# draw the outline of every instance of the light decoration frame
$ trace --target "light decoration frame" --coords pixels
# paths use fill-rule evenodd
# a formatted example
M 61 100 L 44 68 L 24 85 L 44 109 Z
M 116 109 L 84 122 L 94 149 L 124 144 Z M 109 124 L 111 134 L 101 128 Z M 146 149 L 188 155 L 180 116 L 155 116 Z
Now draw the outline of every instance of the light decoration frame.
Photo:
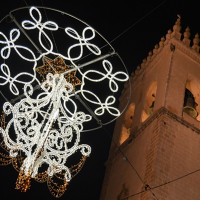
M 68 27 L 63 29 L 66 35 L 76 42 L 67 49 L 65 54 L 54 51 L 54 44 L 47 31 L 55 32 L 59 30 L 59 25 L 53 21 L 43 21 L 42 15 L 38 7 L 29 7 L 29 12 L 31 20 L 23 20 L 20 25 L 11 14 L 11 16 L 17 27 L 10 30 L 9 37 L 0 30 L 0 45 L 2 45 L 0 55 L 2 59 L 8 60 L 14 50 L 18 57 L 32 65 L 32 72 L 21 72 L 14 76 L 10 75 L 12 70 L 5 62 L 1 64 L 0 73 L 0 86 L 4 86 L 8 85 L 11 93 L 16 96 L 20 95 L 20 99 L 16 98 L 17 102 L 12 102 L 6 101 L 3 105 L 3 113 L 1 119 L 1 123 L 0 134 L 2 138 L 1 146 L 10 154 L 0 153 L 0 157 L 1 165 L 6 165 L 12 163 L 15 168 L 20 172 L 16 184 L 16 188 L 24 192 L 30 188 L 30 181 L 32 177 L 39 182 L 45 182 L 46 180 L 51 193 L 57 198 L 63 195 L 69 182 L 81 169 L 87 158 L 91 152 L 91 147 L 86 144 L 80 144 L 80 134 L 85 131 L 83 124 L 89 122 L 94 119 L 102 126 L 101 120 L 98 119 L 106 113 L 116 118 L 120 116 L 121 112 L 114 105 L 116 101 L 115 95 L 119 90 L 118 82 L 125 82 L 129 79 L 127 71 L 120 71 L 114 72 L 113 65 L 108 59 L 110 56 L 117 55 L 114 51 L 103 56 L 100 48 L 92 42 L 96 35 L 96 31 L 91 27 L 87 25 L 82 31 L 82 36 L 74 28 Z M 106 81 L 108 82 L 108 88 L 111 94 L 102 100 L 94 91 L 86 89 L 87 82 L 100 84 Z M 82 58 L 85 48 L 91 54 L 96 55 L 95 59 L 81 65 L 75 63 Z M 36 48 L 39 55 L 34 52 L 31 48 L 19 44 L 20 38 L 23 33 Z M 71 166 L 66 165 L 68 159 L 77 152 L 81 153 L 82 157 L 78 163 Z M 33 31 L 38 30 L 38 41 L 41 49 L 31 40 L 26 31 Z M 39 61 L 43 60 L 43 65 L 45 59 L 51 60 L 48 70 L 38 65 Z M 88 65 L 92 65 L 97 62 L 101 62 L 101 70 L 97 69 L 89 69 L 85 70 Z M 74 57 L 72 52 L 78 48 L 80 53 Z M 60 65 L 57 61 L 61 62 L 64 69 L 58 72 Z M 84 111 L 80 110 L 78 105 L 81 103 L 85 109 Z M 30 81 L 19 79 L 24 76 L 28 77 Z M 77 71 L 82 80 L 79 80 L 75 75 Z M 39 93 L 35 88 L 34 84 L 40 87 Z M 20 94 L 20 89 L 23 85 L 23 94 Z M 38 73 L 43 76 L 43 80 L 38 77 Z M 53 56 L 53 61 L 46 56 Z M 92 110 L 88 104 L 94 106 Z M 69 62 L 70 66 L 64 63 Z

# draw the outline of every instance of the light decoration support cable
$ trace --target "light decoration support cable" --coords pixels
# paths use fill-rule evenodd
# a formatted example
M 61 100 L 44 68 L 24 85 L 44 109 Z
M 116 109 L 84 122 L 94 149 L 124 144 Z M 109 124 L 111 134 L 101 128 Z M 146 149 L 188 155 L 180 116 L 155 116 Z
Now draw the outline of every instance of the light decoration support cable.
M 9 36 L 0 31 L 1 58 L 4 60 L 0 67 L 0 86 L 9 86 L 10 93 L 17 96 L 16 101 L 6 102 L 3 105 L 3 112 L 1 118 L 1 123 L 0 134 L 2 138 L 1 147 L 10 154 L 0 153 L 0 157 L 1 165 L 6 165 L 12 163 L 15 168 L 20 172 L 16 184 L 16 189 L 26 192 L 30 187 L 31 177 L 39 182 L 47 182 L 50 191 L 55 197 L 59 197 L 63 195 L 69 182 L 81 169 L 87 158 L 91 152 L 91 147 L 86 144 L 80 144 L 81 133 L 85 131 L 84 124 L 90 122 L 94 119 L 100 122 L 99 117 L 103 117 L 106 113 L 114 118 L 119 117 L 121 113 L 115 105 L 116 101 L 114 94 L 119 91 L 118 82 L 125 82 L 129 78 L 127 72 L 121 71 L 114 71 L 112 63 L 107 59 L 111 56 L 116 55 L 114 51 L 108 54 L 102 55 L 101 48 L 92 43 L 96 33 L 94 29 L 87 25 L 83 30 L 81 36 L 74 28 L 68 27 L 62 29 L 67 37 L 75 42 L 68 47 L 66 53 L 55 52 L 52 40 L 48 34 L 48 31 L 55 32 L 59 30 L 59 25 L 53 21 L 49 21 L 43 22 L 42 15 L 39 8 L 31 7 L 29 9 L 30 20 L 24 20 L 20 23 L 10 14 L 17 27 L 10 30 Z M 22 60 L 32 65 L 32 72 L 21 72 L 12 77 L 12 68 L 5 62 L 11 58 L 13 52 Z M 103 98 L 96 93 L 96 89 L 88 89 L 87 86 L 95 83 L 102 84 L 104 88 L 106 82 L 110 94 Z M 77 66 L 76 62 L 83 58 L 85 49 L 97 58 Z M 36 52 L 28 46 L 20 45 L 20 36 L 25 35 L 37 51 Z M 79 162 L 72 165 L 68 166 L 68 159 L 78 152 L 82 155 Z M 39 48 L 28 35 L 26 31 L 37 31 Z M 91 68 L 96 62 L 101 62 L 101 68 Z M 73 54 L 73 51 L 78 49 L 78 54 Z M 36 91 L 34 86 L 41 88 Z M 27 80 L 21 77 L 28 77 Z M 22 93 L 19 88 L 23 88 Z M 42 60 L 43 65 L 39 64 Z M 79 77 L 76 77 L 77 72 Z

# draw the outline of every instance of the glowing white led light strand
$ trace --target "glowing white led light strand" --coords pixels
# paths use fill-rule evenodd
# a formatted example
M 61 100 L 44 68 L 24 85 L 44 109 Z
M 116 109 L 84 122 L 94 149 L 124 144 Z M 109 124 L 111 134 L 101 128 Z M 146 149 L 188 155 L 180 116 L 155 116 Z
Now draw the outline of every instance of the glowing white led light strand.
M 10 150 L 10 155 L 16 157 L 19 150 L 25 152 L 26 158 L 22 166 L 22 167 L 26 175 L 31 169 L 33 178 L 38 172 L 38 168 L 44 163 L 49 164 L 48 175 L 50 176 L 63 170 L 67 171 L 66 172 L 67 181 L 70 181 L 71 177 L 70 171 L 65 165 L 69 156 L 73 155 L 78 149 L 85 156 L 90 156 L 91 148 L 87 145 L 79 145 L 80 139 L 80 133 L 83 127 L 81 123 L 91 120 L 91 116 L 87 115 L 82 112 L 78 112 L 75 102 L 69 97 L 74 87 L 69 83 L 67 83 L 63 75 L 54 74 L 56 75 L 48 74 L 47 79 L 41 86 L 43 92 L 33 99 L 32 99 L 30 95 L 33 91 L 32 85 L 25 84 L 24 93 L 27 98 L 24 98 L 13 106 L 8 102 L 4 104 L 4 112 L 8 115 L 12 114 L 12 118 L 8 123 L 4 131 L 1 127 L 0 130 L 3 134 L 5 144 Z M 14 141 L 9 135 L 14 133 L 10 131 L 14 127 L 16 138 Z M 72 138 L 76 136 L 73 147 L 68 148 L 68 143 L 72 142 Z M 50 127 L 55 123 L 58 123 L 59 130 Z M 48 113 L 43 109 L 44 105 L 52 110 Z M 41 156 L 37 159 L 38 153 L 42 148 L 43 150 Z M 38 146 L 33 152 L 32 150 L 34 145 Z M 71 111 L 66 105 L 70 103 Z M 56 171 L 55 172 L 53 166 L 57 166 Z M 37 120 L 42 118 L 41 122 Z

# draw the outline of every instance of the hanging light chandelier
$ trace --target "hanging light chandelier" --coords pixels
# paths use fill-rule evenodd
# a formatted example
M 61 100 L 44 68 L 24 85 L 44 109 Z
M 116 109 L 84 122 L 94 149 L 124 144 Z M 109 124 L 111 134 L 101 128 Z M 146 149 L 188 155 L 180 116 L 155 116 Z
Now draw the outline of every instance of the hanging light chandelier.
M 43 7 L 28 7 L 26 8 L 16 9 L 3 19 L 0 24 L 10 18 L 12 23 L 13 28 L 9 28 L 4 32 L 0 30 L 1 63 L 0 74 L 0 86 L 2 86 L 1 94 L 6 101 L 3 104 L 3 111 L 1 117 L 1 126 L 0 131 L 2 152 L 0 154 L 0 159 L 1 165 L 7 165 L 12 163 L 14 167 L 20 173 L 16 182 L 16 189 L 26 192 L 30 187 L 32 178 L 42 183 L 47 181 L 48 188 L 53 195 L 58 198 L 63 195 L 70 180 L 80 171 L 91 152 L 91 148 L 89 145 L 80 143 L 81 136 L 84 132 L 97 129 L 119 117 L 125 107 L 120 110 L 117 107 L 116 93 L 123 87 L 123 83 L 129 79 L 122 61 L 108 42 L 96 31 L 85 23 L 72 16 L 57 10 Z M 80 157 L 79 161 L 75 163 L 69 159 L 77 153 Z M 68 21 L 70 24 L 72 20 L 79 29 L 77 30 L 65 25 Z M 47 19 L 47 11 L 49 16 L 55 17 L 55 21 L 51 21 Z M 94 44 L 96 36 L 99 45 Z M 64 16 L 69 20 L 61 20 Z M 113 63 L 117 65 L 117 69 L 113 67 Z M 61 33 L 61 36 L 57 36 L 57 32 Z M 22 10 L 26 15 L 21 14 Z M 12 94 L 15 98 L 10 98 Z

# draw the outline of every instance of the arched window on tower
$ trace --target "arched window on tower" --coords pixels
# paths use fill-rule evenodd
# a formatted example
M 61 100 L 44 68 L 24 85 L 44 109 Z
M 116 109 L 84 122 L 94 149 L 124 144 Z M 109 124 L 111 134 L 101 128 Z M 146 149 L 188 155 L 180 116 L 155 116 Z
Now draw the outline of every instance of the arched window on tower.
M 125 111 L 124 119 L 122 127 L 120 134 L 119 144 L 121 145 L 124 141 L 128 139 L 130 135 L 130 131 L 132 124 L 135 108 L 135 104 L 133 103 L 131 104 L 130 104 L 126 112 Z
M 200 121 L 200 82 L 194 79 L 193 80 L 191 79 L 192 80 L 187 80 L 186 85 L 184 98 L 183 111 L 183 112 L 188 114 L 190 116 L 199 121 Z
M 157 86 L 157 82 L 155 80 L 150 86 L 146 94 L 144 106 L 144 108 L 142 112 L 141 121 L 144 122 L 147 118 L 153 114 L 154 110 L 155 101 L 156 97 Z

